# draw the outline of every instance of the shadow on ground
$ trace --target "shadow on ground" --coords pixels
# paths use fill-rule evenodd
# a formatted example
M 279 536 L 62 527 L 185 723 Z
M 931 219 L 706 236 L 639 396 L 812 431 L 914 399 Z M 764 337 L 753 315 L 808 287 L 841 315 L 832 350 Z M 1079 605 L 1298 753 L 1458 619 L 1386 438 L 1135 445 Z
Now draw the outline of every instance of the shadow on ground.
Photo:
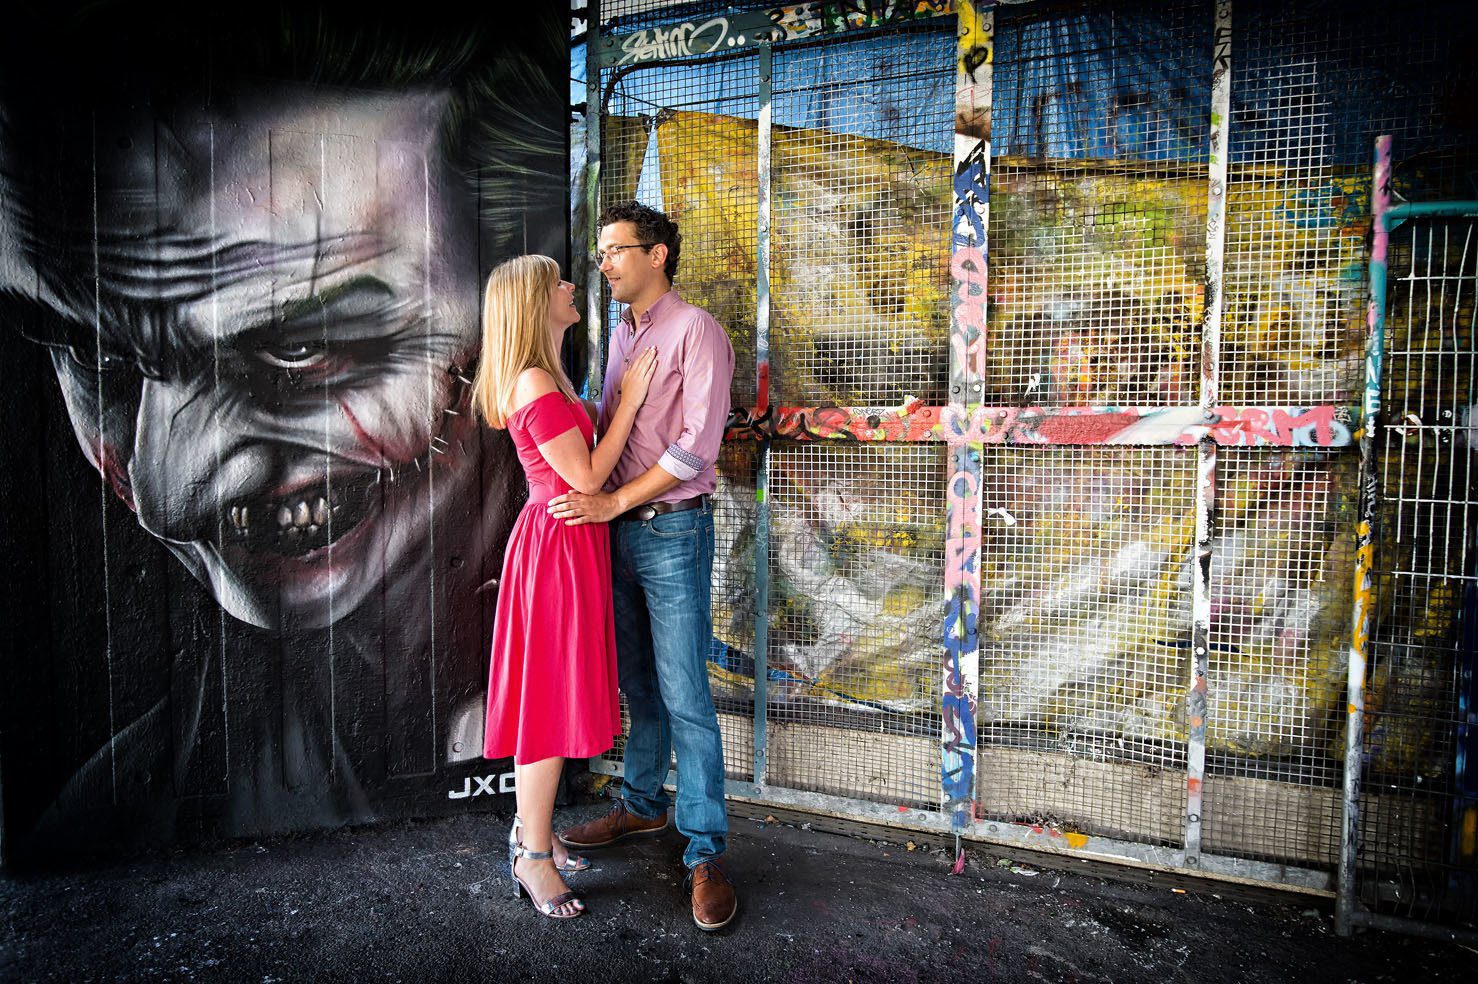
M 0 979 L 19 981 L 641 981 L 934 981 L 1211 982 L 1472 980 L 1478 954 L 1461 946 L 1372 932 L 1336 938 L 1328 909 L 1295 897 L 1236 898 L 1209 882 L 1185 891 L 1039 867 L 1028 858 L 971 854 L 962 876 L 949 875 L 948 858 L 938 848 L 841 836 L 783 823 L 734 817 L 729 856 L 741 890 L 741 915 L 726 930 L 706 935 L 690 922 L 677 833 L 592 855 L 594 869 L 571 878 L 589 909 L 576 921 L 556 924 L 509 896 L 504 844 L 507 820 L 488 815 L 404 823 L 186 850 L 64 874 L 0 878 Z M 559 813 L 565 823 L 597 815 L 604 805 L 587 799 Z

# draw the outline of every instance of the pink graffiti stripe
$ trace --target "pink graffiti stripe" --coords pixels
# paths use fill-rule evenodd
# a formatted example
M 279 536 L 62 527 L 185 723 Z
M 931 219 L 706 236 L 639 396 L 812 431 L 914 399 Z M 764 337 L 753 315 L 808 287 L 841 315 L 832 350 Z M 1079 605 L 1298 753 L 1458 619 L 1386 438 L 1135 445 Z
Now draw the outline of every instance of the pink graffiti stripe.
M 956 327 L 950 338 L 956 365 L 968 367 L 968 372 L 975 378 L 980 378 L 984 371 L 984 344 L 986 325 L 986 292 L 988 280 L 987 260 L 981 249 L 974 246 L 958 246 L 952 256 L 952 275 L 955 285 L 954 312 Z
M 1212 420 L 1198 408 L 1058 408 L 1036 407 L 928 406 L 916 400 L 897 408 L 813 407 L 778 407 L 771 413 L 736 414 L 730 424 L 729 439 L 755 439 L 765 434 L 797 440 L 835 440 L 995 444 L 1081 445 L 1120 444 L 1145 446 L 1192 445 L 1209 435 L 1218 445 L 1237 447 L 1343 447 L 1352 444 L 1352 421 L 1359 418 L 1358 408 L 1327 405 L 1311 407 L 1215 407 Z

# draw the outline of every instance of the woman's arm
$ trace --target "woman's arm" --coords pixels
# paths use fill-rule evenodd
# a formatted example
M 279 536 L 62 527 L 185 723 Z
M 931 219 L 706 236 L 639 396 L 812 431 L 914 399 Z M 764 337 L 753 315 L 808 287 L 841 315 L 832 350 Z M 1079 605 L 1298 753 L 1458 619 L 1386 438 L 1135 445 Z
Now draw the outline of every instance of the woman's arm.
M 650 349 L 636 358 L 623 376 L 620 404 L 611 418 L 609 426 L 593 453 L 588 448 L 578 427 L 573 427 L 537 445 L 541 454 L 560 477 L 575 490 L 592 494 L 601 490 L 623 451 L 639 408 L 644 400 L 656 364 L 655 349 Z M 521 373 L 515 388 L 514 401 L 516 409 L 557 390 L 553 376 L 541 369 L 531 368 Z

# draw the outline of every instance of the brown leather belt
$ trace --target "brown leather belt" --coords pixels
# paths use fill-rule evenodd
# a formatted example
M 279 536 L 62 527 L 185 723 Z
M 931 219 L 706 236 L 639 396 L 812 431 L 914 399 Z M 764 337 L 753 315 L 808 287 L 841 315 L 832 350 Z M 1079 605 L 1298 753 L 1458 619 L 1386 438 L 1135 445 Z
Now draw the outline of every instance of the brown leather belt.
M 651 502 L 634 508 L 615 517 L 611 522 L 634 521 L 649 521 L 657 515 L 685 511 L 700 508 L 706 503 L 707 495 L 700 495 L 691 498 L 672 502 Z

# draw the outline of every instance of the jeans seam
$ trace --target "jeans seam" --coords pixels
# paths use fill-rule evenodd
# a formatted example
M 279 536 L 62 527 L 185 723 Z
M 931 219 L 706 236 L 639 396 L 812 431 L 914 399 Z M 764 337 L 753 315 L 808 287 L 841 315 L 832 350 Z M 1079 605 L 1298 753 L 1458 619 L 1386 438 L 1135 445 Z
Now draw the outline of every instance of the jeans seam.
M 630 801 L 623 795 L 621 799 L 622 804 L 625 811 L 638 818 L 644 820 L 655 820 L 659 814 L 650 816 L 644 815 L 640 813 L 632 807 Z M 663 813 L 668 812 L 664 810 Z
M 665 533 L 652 528 L 650 532 L 652 536 L 662 539 L 676 540 L 693 536 L 698 530 L 692 529 L 670 533 Z
M 698 525 L 695 525 L 669 532 L 662 531 L 656 526 L 653 520 L 643 524 L 651 535 L 660 538 L 670 538 L 686 536 L 697 533 L 699 528 Z
M 705 855 L 700 857 L 690 864 L 685 864 L 685 866 L 690 872 L 702 863 L 718 861 L 724 857 L 724 852 L 719 853 L 711 855 Z

